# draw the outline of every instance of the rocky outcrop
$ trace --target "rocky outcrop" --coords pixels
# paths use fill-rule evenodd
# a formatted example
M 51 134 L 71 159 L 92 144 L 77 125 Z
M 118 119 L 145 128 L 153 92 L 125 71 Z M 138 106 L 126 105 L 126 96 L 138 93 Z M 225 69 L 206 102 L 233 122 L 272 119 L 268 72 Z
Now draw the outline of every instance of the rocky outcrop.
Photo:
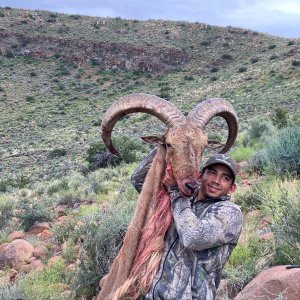
M 259 299 L 263 300 L 282 299 L 286 299 L 293 300 L 300 299 L 300 268 L 287 269 L 286 266 L 276 266 L 262 272 L 249 283 L 234 299 L 237 300 L 254 300 Z
M 147 72 L 154 72 L 171 70 L 175 67 L 189 62 L 188 56 L 185 50 L 173 47 L 145 46 L 141 46 L 130 44 L 83 41 L 69 39 L 65 39 L 47 36 L 26 36 L 22 34 L 12 32 L 6 29 L 0 31 L 0 53 L 6 53 L 11 52 L 13 46 L 15 54 L 22 55 L 27 55 L 40 58 L 62 57 L 64 59 L 79 64 L 92 61 L 101 69 L 106 70 L 133 70 Z
M 34 248 L 30 243 L 25 240 L 21 239 L 16 239 L 5 247 L 4 248 L 0 253 L 0 266 L 1 268 L 6 266 L 15 268 L 17 270 L 22 266 L 28 262 L 29 258 L 31 258 L 33 254 Z

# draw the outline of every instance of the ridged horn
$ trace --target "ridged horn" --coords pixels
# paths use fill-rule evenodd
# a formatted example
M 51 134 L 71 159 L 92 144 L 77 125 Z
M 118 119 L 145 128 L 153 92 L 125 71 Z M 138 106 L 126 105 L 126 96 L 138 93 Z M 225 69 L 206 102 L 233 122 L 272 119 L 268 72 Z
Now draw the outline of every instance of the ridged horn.
M 112 153 L 117 155 L 119 154 L 115 147 L 113 146 L 111 138 L 112 131 L 117 121 L 126 115 L 132 113 L 139 112 L 143 112 L 155 116 L 159 119 L 166 124 L 167 127 L 172 127 L 176 125 L 182 124 L 186 119 L 182 112 L 176 108 L 173 104 L 163 99 L 153 95 L 138 93 L 122 97 L 111 105 L 104 115 L 102 120 L 101 129 L 102 138 L 108 150 Z
M 203 130 L 213 117 L 218 116 L 224 118 L 227 123 L 229 129 L 227 140 L 225 145 L 219 153 L 226 153 L 231 147 L 234 143 L 238 133 L 238 118 L 235 111 L 233 107 L 227 100 L 220 98 L 212 98 L 199 103 L 199 104 L 191 111 L 187 117 L 187 119 L 197 125 Z

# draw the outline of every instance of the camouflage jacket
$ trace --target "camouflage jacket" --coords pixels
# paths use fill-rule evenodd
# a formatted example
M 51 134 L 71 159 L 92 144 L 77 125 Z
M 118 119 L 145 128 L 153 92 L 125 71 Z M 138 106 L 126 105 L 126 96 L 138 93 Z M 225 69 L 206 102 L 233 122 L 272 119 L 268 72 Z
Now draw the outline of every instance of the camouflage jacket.
M 240 208 L 235 204 L 229 201 L 230 196 L 224 196 L 220 198 L 212 198 L 201 201 L 197 201 L 193 198 L 186 198 L 181 195 L 177 187 L 175 186 L 170 189 L 170 197 L 172 210 L 174 221 L 167 233 L 165 237 L 165 248 L 159 269 L 148 292 L 142 299 L 147 300 L 156 300 L 160 299 L 169 300 L 190 300 L 194 299 L 205 300 L 211 300 L 215 299 L 217 289 L 220 283 L 222 270 L 237 242 L 241 232 L 243 220 L 242 214 Z M 155 154 L 154 150 L 138 167 L 133 174 L 131 178 L 133 185 L 140 191 L 147 172 Z

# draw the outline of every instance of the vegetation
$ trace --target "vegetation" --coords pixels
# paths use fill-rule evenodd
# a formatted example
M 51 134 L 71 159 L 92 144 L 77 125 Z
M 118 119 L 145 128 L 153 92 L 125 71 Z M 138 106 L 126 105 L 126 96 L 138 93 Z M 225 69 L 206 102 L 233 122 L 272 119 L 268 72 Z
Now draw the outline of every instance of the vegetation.
M 137 92 L 155 94 L 173 103 L 186 114 L 203 98 L 222 97 L 231 102 L 237 111 L 241 126 L 237 143 L 230 153 L 235 159 L 245 165 L 238 180 L 240 187 L 232 199 L 241 206 L 246 218 L 242 236 L 227 265 L 223 275 L 237 292 L 263 269 L 276 264 L 294 264 L 299 258 L 299 177 L 300 173 L 299 62 L 299 41 L 275 37 L 231 27 L 218 27 L 200 23 L 124 20 L 120 18 L 102 18 L 13 9 L 0 7 L 0 32 L 5 37 L 7 27 L 14 38 L 2 41 L 3 51 L 0 55 L 0 155 L 0 244 L 11 242 L 11 232 L 18 230 L 25 232 L 35 223 L 47 221 L 51 226 L 51 241 L 59 250 L 60 261 L 53 264 L 49 258 L 57 254 L 48 243 L 44 270 L 13 277 L 10 269 L 0 270 L 0 293 L 3 299 L 91 299 L 97 293 L 99 279 L 105 275 L 122 242 L 123 236 L 134 211 L 137 193 L 130 183 L 130 174 L 150 149 L 138 137 L 164 131 L 164 124 L 145 114 L 128 115 L 117 123 L 112 140 L 122 156 L 115 157 L 106 152 L 99 133 L 102 116 L 113 101 L 124 95 Z M 68 54 L 85 52 L 84 46 L 103 45 L 113 45 L 110 53 L 119 53 L 124 45 L 128 52 L 140 51 L 146 54 L 146 60 L 131 68 L 131 60 L 117 56 L 128 68 L 117 65 L 106 66 L 98 56 L 82 57 L 82 61 L 73 60 Z M 168 58 L 167 49 L 186 55 L 186 61 L 164 63 L 161 70 L 146 68 L 146 63 L 160 57 Z M 217 119 L 207 126 L 208 137 L 223 143 L 222 137 L 226 131 L 226 123 Z M 52 49 L 53 53 L 46 57 L 28 50 L 32 40 L 38 40 L 39 49 Z M 58 41 L 58 37 L 69 45 L 72 52 L 53 47 L 52 40 Z M 42 243 L 40 238 L 25 237 L 36 246 Z M 261 238 L 265 233 L 274 235 L 272 239 Z M 270 222 L 261 227 L 264 218 L 269 218 Z M 12 279 L 5 284 L 6 276 Z

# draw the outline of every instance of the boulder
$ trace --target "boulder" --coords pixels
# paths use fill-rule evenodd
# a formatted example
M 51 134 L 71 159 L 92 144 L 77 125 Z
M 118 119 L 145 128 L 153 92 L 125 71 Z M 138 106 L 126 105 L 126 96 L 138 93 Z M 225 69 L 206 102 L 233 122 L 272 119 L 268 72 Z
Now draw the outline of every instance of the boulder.
M 20 270 L 25 273 L 28 273 L 32 271 L 40 271 L 44 269 L 45 267 L 44 263 L 40 260 L 37 259 L 37 260 L 32 261 L 31 263 L 26 265 L 22 266 Z
M 0 268 L 2 268 L 6 266 L 12 267 L 18 270 L 21 266 L 27 263 L 29 258 L 33 255 L 34 248 L 30 243 L 25 240 L 21 239 L 16 239 L 10 243 L 5 247 L 4 247 L 0 253 Z
M 24 239 L 25 235 L 23 231 L 13 231 L 9 236 L 9 238 L 13 240 L 18 239 Z
M 49 230 L 50 228 L 50 224 L 47 222 L 40 222 L 42 223 L 37 223 L 33 225 L 29 228 L 28 233 L 31 234 L 36 235 L 43 232 L 45 230 Z
M 47 258 L 48 254 L 48 250 L 46 246 L 42 245 L 37 246 L 34 250 L 33 255 L 34 256 L 38 258 L 43 258 L 43 259 Z
M 37 234 L 37 238 L 38 237 L 42 240 L 44 241 L 47 240 L 53 236 L 53 233 L 49 230 L 46 229 L 41 232 L 42 233 Z
M 237 300 L 255 300 L 259 299 L 264 300 L 287 299 L 293 300 L 300 299 L 300 268 L 286 269 L 286 266 L 276 266 L 262 272 L 251 281 L 234 299 Z

